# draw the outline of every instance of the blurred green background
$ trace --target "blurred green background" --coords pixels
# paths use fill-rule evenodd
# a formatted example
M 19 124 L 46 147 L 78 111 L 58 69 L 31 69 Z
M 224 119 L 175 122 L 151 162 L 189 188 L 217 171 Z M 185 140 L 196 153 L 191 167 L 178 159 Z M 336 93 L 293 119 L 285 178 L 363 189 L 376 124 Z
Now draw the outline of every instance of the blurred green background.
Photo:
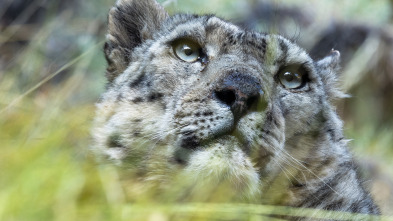
M 97 165 L 88 151 L 89 141 L 89 128 L 94 115 L 94 104 L 104 90 L 106 81 L 104 75 L 106 64 L 102 50 L 105 33 L 107 12 L 115 0 L 64 1 L 58 0 L 1 0 L 0 5 L 0 220 L 166 220 L 174 218 L 164 212 L 148 213 L 138 218 L 128 206 L 133 199 L 120 179 L 118 170 L 110 165 Z M 345 121 L 346 138 L 353 139 L 350 146 L 366 178 L 365 185 L 369 187 L 385 214 L 393 214 L 393 65 L 393 1 L 385 0 L 280 0 L 268 1 L 248 0 L 160 0 L 169 12 L 213 13 L 249 28 L 254 28 L 264 32 L 277 32 L 293 40 L 308 50 L 313 58 L 321 58 L 333 48 L 339 50 L 342 56 L 342 88 L 353 97 L 337 102 L 337 110 Z M 244 212 L 244 219 L 252 219 L 249 213 Z

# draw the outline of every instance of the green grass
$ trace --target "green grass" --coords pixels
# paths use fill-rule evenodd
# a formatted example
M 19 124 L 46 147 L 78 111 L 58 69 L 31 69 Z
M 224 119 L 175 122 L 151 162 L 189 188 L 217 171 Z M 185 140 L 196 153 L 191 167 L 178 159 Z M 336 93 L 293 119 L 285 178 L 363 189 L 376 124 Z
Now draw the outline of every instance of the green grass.
M 90 139 L 89 130 L 94 114 L 94 103 L 104 89 L 105 81 L 104 77 L 105 65 L 101 48 L 104 34 L 99 24 L 105 21 L 106 13 L 113 1 L 87 2 L 80 14 L 66 11 L 55 16 L 50 12 L 44 23 L 31 38 L 29 43 L 20 47 L 9 62 L 0 68 L 0 220 L 10 221 L 29 220 L 203 220 L 216 217 L 222 220 L 231 220 L 235 218 L 246 220 L 266 220 L 265 215 L 270 214 L 282 215 L 329 216 L 333 218 L 342 214 L 321 212 L 314 214 L 314 210 L 299 210 L 288 208 L 259 205 L 231 204 L 160 204 L 151 199 L 137 200 L 143 194 L 138 187 L 138 180 L 133 187 L 121 179 L 122 171 L 113 165 L 101 165 L 96 163 L 95 159 L 88 150 Z M 353 144 L 356 155 L 373 159 L 387 179 L 392 179 L 393 138 L 391 125 L 377 126 L 369 122 L 361 128 L 357 128 L 350 122 L 346 127 L 346 133 L 354 139 Z M 172 3 L 167 6 L 171 12 L 179 8 L 187 11 L 218 12 L 229 17 L 238 13 L 233 10 L 243 4 L 238 1 L 217 1 L 207 10 L 203 5 L 205 1 L 178 1 L 177 5 Z M 46 53 L 48 45 L 55 35 L 73 37 L 74 50 L 65 50 L 64 55 L 52 57 Z M 13 41 L 15 32 L 9 30 L 1 33 L 0 46 Z M 392 196 L 388 188 L 379 195 L 384 196 Z M 343 214 L 350 219 L 354 219 L 353 214 Z M 385 186 L 381 185 L 374 188 L 381 191 Z M 393 219 L 385 216 L 386 221 Z

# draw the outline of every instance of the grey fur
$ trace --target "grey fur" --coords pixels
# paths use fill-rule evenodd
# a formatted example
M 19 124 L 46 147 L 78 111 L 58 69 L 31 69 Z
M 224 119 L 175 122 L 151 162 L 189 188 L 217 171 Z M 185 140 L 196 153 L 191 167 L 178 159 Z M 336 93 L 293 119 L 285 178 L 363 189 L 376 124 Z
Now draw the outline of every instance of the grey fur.
M 161 184 L 169 184 L 177 175 L 191 180 L 190 185 L 212 186 L 226 182 L 237 196 L 270 204 L 378 214 L 379 210 L 363 187 L 358 177 L 342 131 L 342 123 L 331 104 L 333 100 L 345 96 L 337 88 L 337 77 L 339 53 L 335 51 L 321 61 L 313 61 L 304 50 L 281 36 L 248 31 L 212 15 L 203 16 L 184 14 L 170 16 L 154 1 L 121 0 L 109 13 L 109 29 L 105 51 L 108 62 L 108 88 L 97 105 L 95 124 L 92 132 L 94 139 L 93 149 L 98 153 L 109 157 L 119 163 L 133 162 L 130 166 L 140 171 L 147 180 Z M 190 39 L 200 45 L 208 60 L 189 63 L 181 60 L 175 55 L 171 45 L 179 38 Z M 278 74 L 287 68 L 305 73 L 303 87 L 288 90 L 278 79 Z M 245 93 L 248 100 L 226 100 L 224 86 L 237 98 Z M 258 98 L 249 102 L 249 97 Z

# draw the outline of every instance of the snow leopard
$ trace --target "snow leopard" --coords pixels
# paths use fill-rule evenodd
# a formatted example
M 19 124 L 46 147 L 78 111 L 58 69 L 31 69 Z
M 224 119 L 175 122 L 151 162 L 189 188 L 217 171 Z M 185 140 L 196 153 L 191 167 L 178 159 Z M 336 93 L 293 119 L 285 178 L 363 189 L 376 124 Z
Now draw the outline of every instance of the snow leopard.
M 93 142 L 92 149 L 102 159 L 108 159 L 133 171 L 139 179 L 164 191 L 176 190 L 180 201 L 191 195 L 198 201 L 211 201 L 218 191 L 229 200 L 295 207 L 342 211 L 370 214 L 380 214 L 379 210 L 358 176 L 354 162 L 343 134 L 343 124 L 336 112 L 335 101 L 346 96 L 339 88 L 338 78 L 340 54 L 336 49 L 326 53 L 326 57 L 316 61 L 294 42 L 274 33 L 264 33 L 246 29 L 214 15 L 201 15 L 181 13 L 170 16 L 155 0 L 118 0 L 108 15 L 108 29 L 104 51 L 107 62 L 107 87 L 96 107 L 96 115 L 92 131 Z

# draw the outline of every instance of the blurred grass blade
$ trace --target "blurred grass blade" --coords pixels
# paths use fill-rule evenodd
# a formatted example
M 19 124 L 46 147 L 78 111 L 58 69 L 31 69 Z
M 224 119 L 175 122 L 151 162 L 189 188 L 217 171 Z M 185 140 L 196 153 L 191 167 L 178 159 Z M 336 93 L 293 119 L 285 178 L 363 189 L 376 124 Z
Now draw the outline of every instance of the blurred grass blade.
M 28 90 L 24 93 L 19 96 L 15 99 L 9 104 L 4 108 L 1 111 L 0 109 L 0 114 L 2 114 L 6 111 L 8 110 L 19 102 L 26 96 L 32 92 L 37 89 L 41 86 L 60 73 L 64 70 L 70 67 L 83 58 L 94 50 L 94 49 L 103 44 L 103 42 L 102 42 L 95 45 L 82 54 L 77 57 L 63 66 L 55 72 L 46 77 L 45 78 L 30 89 Z

